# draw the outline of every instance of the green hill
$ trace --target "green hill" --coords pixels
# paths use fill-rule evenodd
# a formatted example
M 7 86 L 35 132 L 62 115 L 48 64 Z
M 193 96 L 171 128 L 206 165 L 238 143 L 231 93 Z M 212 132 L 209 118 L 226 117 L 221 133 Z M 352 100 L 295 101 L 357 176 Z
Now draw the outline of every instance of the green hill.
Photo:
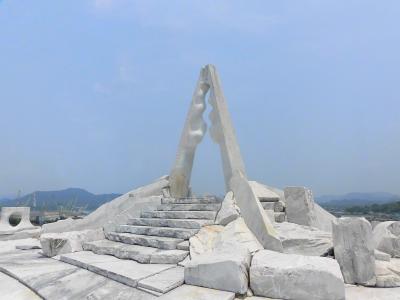
M 90 211 L 94 210 L 105 203 L 120 196 L 120 194 L 105 194 L 95 195 L 83 189 L 77 188 L 68 188 L 68 189 L 57 191 L 37 191 L 29 194 L 17 199 L 6 199 L 0 200 L 0 206 L 30 206 L 32 210 L 39 210 L 56 211 L 62 208 L 72 208 L 83 207 L 85 210 Z

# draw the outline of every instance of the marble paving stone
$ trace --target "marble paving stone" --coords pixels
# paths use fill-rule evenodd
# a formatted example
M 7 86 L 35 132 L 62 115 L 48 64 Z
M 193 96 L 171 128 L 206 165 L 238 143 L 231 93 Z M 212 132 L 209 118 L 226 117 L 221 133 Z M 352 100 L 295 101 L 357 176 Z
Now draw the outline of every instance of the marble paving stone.
M 36 246 L 40 246 L 40 243 L 38 239 L 30 238 L 24 238 L 26 239 L 21 239 L 4 241 L 0 241 L 0 253 L 8 252 L 10 251 L 14 251 L 16 248 L 16 246 L 23 245 L 29 245 Z
M 235 298 L 235 294 L 230 292 L 221 291 L 217 290 L 194 286 L 188 285 L 182 285 L 182 286 L 173 290 L 165 295 L 158 298 L 160 300 L 232 300 Z
M 181 286 L 184 282 L 184 267 L 175 267 L 146 278 L 138 282 L 138 287 L 143 288 L 161 293 L 166 293 L 175 288 Z
M 141 287 L 137 287 L 138 290 L 145 292 L 154 296 L 159 297 L 163 295 L 163 293 L 157 292 L 153 290 L 151 290 Z
M 122 284 L 108 279 L 107 283 L 92 292 L 86 296 L 86 300 L 125 300 L 129 299 L 134 300 L 156 300 L 158 297 L 131 287 Z
M 235 300 L 284 300 L 282 299 L 275 299 L 263 297 L 253 296 L 249 296 L 251 297 L 241 298 L 235 298 Z
M 36 294 L 31 290 L 17 280 L 7 275 L 0 272 L 0 292 L 2 300 L 41 300 L 41 297 Z
M 97 256 L 106 257 L 101 255 L 94 254 L 90 252 L 79 252 L 60 256 L 62 261 L 67 261 L 72 264 L 82 266 L 88 270 L 116 281 L 136 288 L 138 281 L 173 267 L 176 265 L 160 264 L 142 264 L 129 260 L 121 260 L 109 255 L 107 260 L 101 261 L 101 258 L 97 258 Z
M 106 255 L 101 255 L 95 254 L 89 251 L 82 251 L 80 252 L 65 254 L 60 256 L 60 260 L 66 263 L 77 266 L 81 268 L 87 269 L 88 265 L 96 263 L 105 262 L 111 263 L 121 261 L 117 258 L 112 256 Z
M 350 285 L 346 285 L 345 289 L 346 291 L 346 300 L 400 300 L 400 288 L 374 288 L 359 286 Z
M 52 300 L 93 299 L 122 299 L 155 300 L 154 296 L 150 295 L 91 272 L 63 262 L 45 257 L 34 251 L 16 251 L 11 253 L 1 254 L 0 270 L 8 274 L 17 279 L 39 295 L 45 299 Z M 17 297 L 12 300 L 17 300 Z

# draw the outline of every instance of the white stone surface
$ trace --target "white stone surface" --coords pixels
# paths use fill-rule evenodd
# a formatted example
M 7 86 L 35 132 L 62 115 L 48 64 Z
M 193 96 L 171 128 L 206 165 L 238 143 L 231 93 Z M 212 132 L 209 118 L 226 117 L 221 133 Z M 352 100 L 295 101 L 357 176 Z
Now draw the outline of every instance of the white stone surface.
M 125 285 L 88 271 L 53 259 L 47 258 L 39 254 L 39 250 L 23 251 L 15 250 L 14 252 L 4 253 L 0 256 L 0 271 L 9 274 L 28 287 L 44 299 L 51 300 L 88 299 L 86 300 L 103 299 L 124 300 L 124 299 L 147 300 L 155 300 L 156 297 L 140 291 L 136 289 Z M 5 291 L 0 290 L 1 295 L 5 295 Z M 19 298 L 14 298 L 11 300 L 16 300 Z
M 104 239 L 104 234 L 102 229 L 90 229 L 88 230 L 67 232 L 61 233 L 52 233 L 42 234 L 40 240 L 43 252 L 46 256 L 51 257 L 58 255 L 63 254 L 80 251 L 83 251 L 83 243 Z
M 27 244 L 23 244 L 15 246 L 16 249 L 21 250 L 28 250 L 37 249 L 41 249 L 41 244 L 40 246 L 39 240 L 37 245 Z
M 138 282 L 138 287 L 164 294 L 180 286 L 184 283 L 184 267 L 175 267 L 161 272 L 151 276 L 143 279 Z
M 375 288 L 360 286 L 346 285 L 346 300 L 400 300 L 400 288 Z
M 7 275 L 0 272 L 0 294 L 2 300 L 41 300 L 42 298 L 40 297 L 31 290 L 22 284 L 17 280 Z
M 337 218 L 322 208 L 317 204 L 314 201 L 313 195 L 311 190 L 303 187 L 286 187 L 284 190 L 285 195 L 286 209 L 287 221 L 295 224 L 310 226 L 315 227 L 321 230 L 331 232 L 332 230 L 332 222 Z
M 190 238 L 189 242 L 190 246 L 190 255 L 192 259 L 197 256 L 207 252 L 211 252 L 216 246 L 217 239 L 219 234 L 224 230 L 224 227 L 219 225 L 209 225 L 211 226 L 206 226 L 200 229 L 200 230 L 197 234 Z
M 376 249 L 389 254 L 393 257 L 400 257 L 400 221 L 390 221 L 386 222 L 383 222 L 376 225 L 373 231 L 373 238 Z
M 275 227 L 282 242 L 284 250 L 284 253 L 292 254 L 296 254 L 310 256 L 325 256 L 333 249 L 332 236 L 330 233 L 323 231 L 313 227 L 295 224 L 295 223 L 284 222 L 282 223 L 275 223 Z
M 171 264 L 175 264 L 183 260 L 188 255 L 188 251 L 176 250 L 164 250 L 156 248 L 140 246 L 141 245 L 131 245 L 112 241 L 104 239 L 92 242 L 85 242 L 83 245 L 83 249 L 86 251 L 91 251 L 97 254 L 102 254 L 111 255 L 123 259 L 129 259 L 134 260 L 140 263 L 155 263 L 157 264 L 162 263 Z
M 237 248 L 239 247 L 248 251 L 252 254 L 259 250 L 264 248 L 247 226 L 243 218 L 239 218 L 234 221 L 228 224 L 220 233 L 215 240 L 215 245 L 214 249 L 224 249 Z
M 375 249 L 374 253 L 375 257 L 376 260 L 385 261 L 390 261 L 391 257 L 389 254 L 383 252 L 376 249 Z
M 255 194 L 260 201 L 265 202 L 276 202 L 280 200 L 282 200 L 283 193 L 280 195 L 274 191 L 269 187 L 256 181 L 249 181 L 249 183 Z
M 36 239 L 40 237 L 41 233 L 41 229 L 38 227 L 39 228 L 29 229 L 25 229 L 18 231 L 17 231 L 10 233 L 10 232 L 6 234 L 0 234 L 0 241 L 16 240 L 34 238 L 32 239 Z
M 248 273 L 251 257 L 250 253 L 246 249 L 236 248 L 231 248 L 224 251 L 214 251 L 209 253 L 205 253 L 194 258 L 185 266 L 185 282 L 188 284 L 220 290 L 232 292 L 240 294 L 246 294 L 248 287 Z
M 376 277 L 376 286 L 380 288 L 387 288 L 400 287 L 400 259 L 395 259 L 395 258 L 390 261 L 376 261 L 376 267 L 375 271 Z
M 82 252 L 78 252 L 62 255 L 61 256 L 62 261 L 87 269 L 97 274 L 101 275 L 132 287 L 136 287 L 138 282 L 143 279 L 151 276 L 171 268 L 175 267 L 175 265 L 161 264 L 142 264 L 129 260 L 123 260 L 107 255 L 99 255 L 84 251 Z
M 156 209 L 157 205 L 161 205 L 162 189 L 169 186 L 168 176 L 164 176 L 149 185 L 140 187 L 121 196 L 101 206 L 92 213 L 80 220 L 75 220 L 69 219 L 43 225 L 43 233 L 73 231 L 89 229 L 95 229 L 100 227 L 104 227 L 106 231 L 113 231 L 117 225 L 127 224 L 128 220 L 132 218 L 139 217 L 142 210 L 149 209 Z
M 180 250 L 189 251 L 190 249 L 189 241 L 184 241 L 182 242 L 177 245 L 177 249 Z
M 254 253 L 259 250 L 263 249 L 263 247 L 250 230 L 242 218 L 239 218 L 224 227 L 217 225 L 203 227 L 196 235 L 190 238 L 190 254 L 192 259 L 204 253 L 211 252 L 216 250 L 223 251 L 226 249 L 237 248 L 245 249 L 251 253 Z
M 235 294 L 230 292 L 221 291 L 213 289 L 206 288 L 188 285 L 182 285 L 182 286 L 172 291 L 165 295 L 157 299 L 162 300 L 232 300 L 235 298 Z
M 265 210 L 265 212 L 267 216 L 269 219 L 270 221 L 271 219 L 271 224 L 275 224 L 275 217 L 274 210 Z
M 254 255 L 250 269 L 250 287 L 255 295 L 273 298 L 279 298 L 291 300 L 345 300 L 345 293 L 343 279 L 339 266 L 335 260 L 329 258 L 305 256 L 279 253 L 267 250 L 263 250 L 258 252 Z
M 236 203 L 233 192 L 231 191 L 226 194 L 216 218 L 216 224 L 222 225 L 224 226 L 235 220 L 239 217 L 240 217 L 240 210 Z
M 376 281 L 375 274 L 375 260 L 374 247 L 372 237 L 372 228 L 370 223 L 364 218 L 347 217 L 343 217 L 336 220 L 333 224 L 332 230 L 335 258 L 338 262 L 340 266 L 345 282 L 349 284 L 375 285 Z

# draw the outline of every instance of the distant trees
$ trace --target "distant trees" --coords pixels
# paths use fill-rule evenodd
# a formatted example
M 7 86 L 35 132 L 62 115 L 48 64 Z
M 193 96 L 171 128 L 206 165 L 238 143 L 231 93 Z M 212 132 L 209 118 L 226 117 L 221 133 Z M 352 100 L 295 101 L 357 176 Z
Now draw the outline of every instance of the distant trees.
M 373 213 L 384 213 L 389 214 L 400 213 L 400 201 L 395 201 L 397 202 L 393 202 L 384 204 L 376 204 L 361 206 L 353 206 L 345 209 L 346 212 L 353 214 L 367 214 L 372 212 Z

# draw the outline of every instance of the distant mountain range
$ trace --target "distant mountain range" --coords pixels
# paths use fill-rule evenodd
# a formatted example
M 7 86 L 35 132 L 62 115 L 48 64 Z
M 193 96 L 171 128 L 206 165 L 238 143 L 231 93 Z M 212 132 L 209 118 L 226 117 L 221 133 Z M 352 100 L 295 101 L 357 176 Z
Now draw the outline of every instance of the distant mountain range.
M 96 195 L 80 188 L 69 188 L 59 191 L 37 191 L 24 196 L 18 199 L 0 198 L 0 206 L 29 206 L 34 210 L 41 210 L 56 211 L 62 208 L 76 208 L 81 207 L 88 211 L 93 211 L 103 204 L 112 200 L 120 196 L 120 194 L 113 193 L 109 194 L 102 194 Z M 393 202 L 400 201 L 400 196 L 389 193 L 354 193 L 356 192 L 342 195 L 326 195 L 315 197 L 316 202 L 322 206 L 328 208 L 343 209 L 355 206 L 363 206 L 375 204 L 383 204 Z
M 29 206 L 35 210 L 42 210 L 55 211 L 61 208 L 73 208 L 81 207 L 88 211 L 94 210 L 105 203 L 120 196 L 120 194 L 114 194 L 116 193 L 95 195 L 83 189 L 77 188 L 69 188 L 58 191 L 37 191 L 29 194 L 17 199 L 5 199 L 7 198 L 0 199 L 0 206 Z
M 327 195 L 316 197 L 316 202 L 320 204 L 324 207 L 337 208 L 346 208 L 354 206 L 362 206 L 374 204 L 382 204 L 392 202 L 400 201 L 400 196 L 389 193 L 382 192 L 378 193 L 350 193 L 342 195 Z

